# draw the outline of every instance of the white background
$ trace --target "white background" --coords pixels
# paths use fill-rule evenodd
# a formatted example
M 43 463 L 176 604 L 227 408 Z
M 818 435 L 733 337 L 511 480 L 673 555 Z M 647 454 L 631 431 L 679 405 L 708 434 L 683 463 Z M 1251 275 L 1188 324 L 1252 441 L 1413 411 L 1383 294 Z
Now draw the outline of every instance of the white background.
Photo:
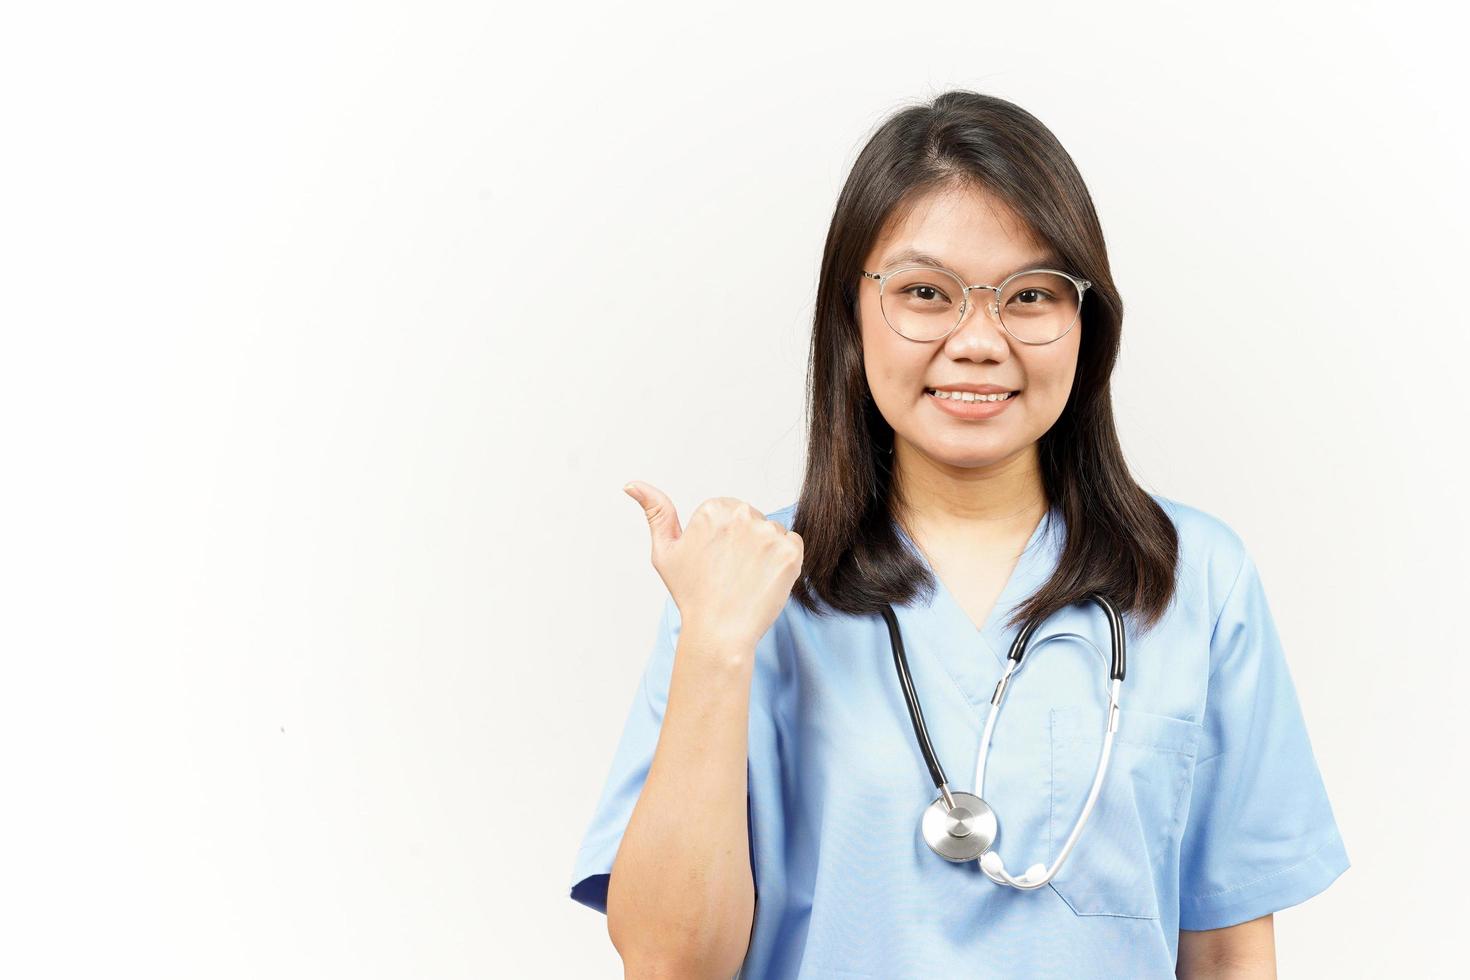
M 663 487 L 687 514 L 706 496 L 736 495 L 769 512 L 796 499 L 803 447 L 801 392 L 818 260 L 838 188 L 868 132 L 899 106 L 961 86 L 1013 99 L 1054 128 L 1091 186 L 1127 310 L 1115 406 L 1128 459 L 1143 486 L 1214 513 L 1240 532 L 1261 568 L 1353 868 L 1322 895 L 1275 918 L 1283 976 L 1424 976 L 1463 965 L 1465 608 L 1466 131 L 1463 26 L 1427 3 L 1240 4 L 648 5 L 15 4 L 0 22 L 0 503 L 0 974 L 15 977 L 440 977 L 621 975 L 602 917 L 566 898 L 572 862 L 653 637 L 661 597 L 640 510 L 619 488 L 634 477 Z

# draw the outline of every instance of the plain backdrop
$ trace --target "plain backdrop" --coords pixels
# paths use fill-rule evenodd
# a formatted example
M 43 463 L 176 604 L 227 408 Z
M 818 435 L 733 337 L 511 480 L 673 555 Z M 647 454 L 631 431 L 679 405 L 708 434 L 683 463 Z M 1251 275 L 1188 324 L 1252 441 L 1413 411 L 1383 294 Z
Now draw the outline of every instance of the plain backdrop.
M 1041 117 L 1071 151 L 1094 195 L 1127 311 L 1115 406 L 1128 461 L 1143 486 L 1220 516 L 1257 558 L 1353 868 L 1323 894 L 1275 917 L 1283 976 L 1430 976 L 1462 966 L 1465 786 L 1467 225 L 1464 22 L 1432 3 L 623 4 L 293 3 L 11 5 L 0 20 L 0 826 L 0 975 L 31 978 L 620 976 L 603 917 L 567 899 L 571 865 L 651 645 L 663 594 L 629 478 L 660 485 L 686 515 L 707 496 L 739 496 L 767 513 L 796 500 L 802 468 L 805 358 L 821 247 L 837 193 L 860 145 L 889 112 L 957 86 L 1006 97 Z

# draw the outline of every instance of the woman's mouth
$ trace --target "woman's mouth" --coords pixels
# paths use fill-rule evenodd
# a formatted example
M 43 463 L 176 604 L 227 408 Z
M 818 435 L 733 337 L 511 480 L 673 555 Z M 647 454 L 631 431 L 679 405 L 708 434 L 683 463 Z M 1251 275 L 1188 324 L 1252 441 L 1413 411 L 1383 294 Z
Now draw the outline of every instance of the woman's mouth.
M 989 394 L 980 394 L 964 391 L 943 391 L 925 388 L 925 398 L 948 417 L 971 420 L 989 419 L 1002 414 L 1019 395 L 1020 391 L 1000 392 Z
M 988 394 L 980 394 L 964 391 L 941 391 L 934 389 L 925 389 L 926 394 L 940 399 L 967 402 L 974 402 L 978 401 L 989 402 L 1004 401 L 1020 393 L 1016 391 Z

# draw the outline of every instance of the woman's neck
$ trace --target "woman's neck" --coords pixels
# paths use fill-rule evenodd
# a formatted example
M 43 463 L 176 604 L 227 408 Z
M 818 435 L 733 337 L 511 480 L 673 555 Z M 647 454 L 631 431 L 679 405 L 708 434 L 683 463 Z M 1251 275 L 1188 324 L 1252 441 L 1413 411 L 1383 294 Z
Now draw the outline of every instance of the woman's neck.
M 1048 506 L 1035 443 L 1011 457 L 986 467 L 956 467 L 931 459 L 900 438 L 894 446 L 895 492 L 895 514 L 909 531 L 923 537 L 937 535 L 996 540 L 1034 530 Z

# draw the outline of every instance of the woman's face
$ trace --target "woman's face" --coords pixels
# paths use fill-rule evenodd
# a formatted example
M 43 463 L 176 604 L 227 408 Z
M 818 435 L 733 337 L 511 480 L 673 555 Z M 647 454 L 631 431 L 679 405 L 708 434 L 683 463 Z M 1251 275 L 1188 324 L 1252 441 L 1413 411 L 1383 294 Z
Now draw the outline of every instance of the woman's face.
M 1082 327 L 1080 320 L 1064 336 L 1048 344 L 1028 345 L 1013 338 L 989 311 L 996 295 L 992 290 L 970 291 L 970 305 L 960 325 L 945 339 L 918 343 L 897 334 L 884 320 L 877 281 L 864 278 L 860 287 L 858 309 L 866 377 L 879 411 L 895 432 L 895 453 L 901 456 L 913 448 L 938 465 L 965 468 L 997 466 L 1030 449 L 1058 418 L 1067 401 L 1075 373 Z M 999 285 L 1011 273 L 1035 267 L 1064 268 L 1001 200 L 976 189 L 948 188 L 923 196 L 906 214 L 893 219 L 865 258 L 864 271 L 884 273 L 908 263 L 899 256 L 910 249 L 931 256 L 966 283 Z M 1001 404 L 937 402 L 933 389 L 996 384 L 1017 393 Z M 988 417 L 957 417 L 957 413 L 973 415 L 983 411 Z

